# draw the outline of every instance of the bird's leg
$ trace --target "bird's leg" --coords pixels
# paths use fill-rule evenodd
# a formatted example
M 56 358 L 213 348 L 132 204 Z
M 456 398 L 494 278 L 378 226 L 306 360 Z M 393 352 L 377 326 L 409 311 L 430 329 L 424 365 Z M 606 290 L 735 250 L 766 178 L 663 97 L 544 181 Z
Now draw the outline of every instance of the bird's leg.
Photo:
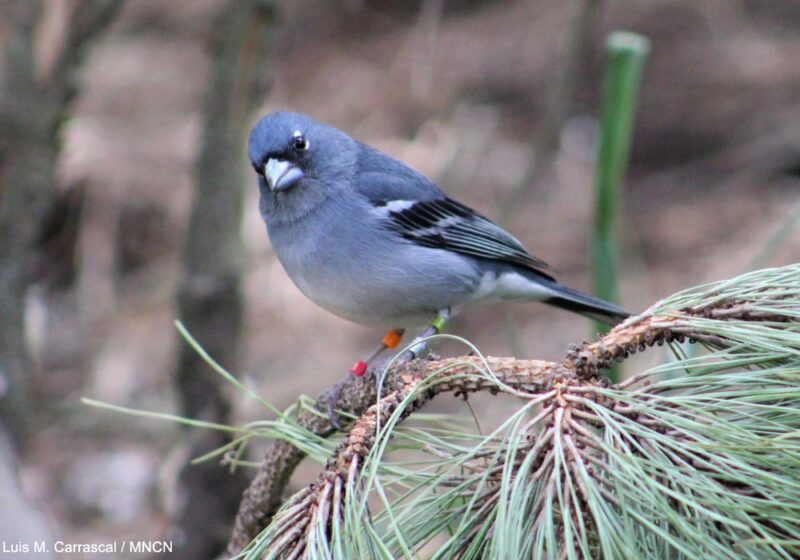
M 353 375 L 360 377 L 364 375 L 368 369 L 368 365 L 384 352 L 388 349 L 395 349 L 399 344 L 405 331 L 403 328 L 395 328 L 390 331 L 384 336 L 380 345 L 364 360 L 357 361 L 349 370 Z
M 440 334 L 451 317 L 451 313 L 449 308 L 443 308 L 437 312 L 436 316 L 429 326 L 419 335 L 412 342 L 411 347 L 398 357 L 395 363 L 404 363 L 416 358 L 426 349 L 427 345 L 426 339 L 436 334 Z
M 387 349 L 393 349 L 398 345 L 404 332 L 404 329 L 394 329 L 385 335 L 381 345 L 365 360 L 357 362 L 351 369 L 348 378 L 334 386 L 327 396 L 327 411 L 330 422 L 337 430 L 341 430 L 334 408 L 343 385 L 350 381 L 350 376 L 362 377 L 367 370 L 370 362 Z M 395 364 L 401 364 L 412 360 L 419 356 L 427 347 L 426 339 L 434 335 L 441 333 L 451 316 L 450 308 L 442 308 L 437 314 L 429 326 L 412 341 L 412 345 L 395 360 Z M 376 375 L 376 383 L 382 383 L 381 375 Z
M 345 379 L 338 383 L 329 391 L 326 399 L 328 416 L 331 423 L 337 430 L 341 430 L 334 408 L 343 385 L 351 381 L 353 377 L 362 377 L 366 372 L 370 363 L 388 349 L 395 349 L 399 344 L 405 331 L 403 328 L 396 328 L 391 330 L 384 336 L 380 345 L 367 356 L 365 360 L 359 360 L 350 368 L 350 372 Z

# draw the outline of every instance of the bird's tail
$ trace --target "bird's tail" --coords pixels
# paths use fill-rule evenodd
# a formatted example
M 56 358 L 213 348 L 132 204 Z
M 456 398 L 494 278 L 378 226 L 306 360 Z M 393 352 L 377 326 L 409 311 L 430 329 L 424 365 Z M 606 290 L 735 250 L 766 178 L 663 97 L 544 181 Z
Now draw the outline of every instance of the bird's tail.
M 618 306 L 554 282 L 539 280 L 554 294 L 542 301 L 546 303 L 562 309 L 577 313 L 609 325 L 615 325 L 631 315 L 628 311 Z

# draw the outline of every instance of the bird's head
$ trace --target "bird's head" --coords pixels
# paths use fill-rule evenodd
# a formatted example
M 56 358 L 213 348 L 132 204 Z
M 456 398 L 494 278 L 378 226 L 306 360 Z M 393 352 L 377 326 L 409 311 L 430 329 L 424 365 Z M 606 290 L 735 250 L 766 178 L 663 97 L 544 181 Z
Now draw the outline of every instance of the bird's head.
M 252 131 L 249 139 L 248 154 L 253 168 L 263 181 L 263 186 L 273 193 L 282 193 L 314 187 L 317 182 L 329 187 L 331 183 L 347 179 L 347 174 L 352 172 L 357 150 L 356 144 L 349 136 L 334 128 L 318 122 L 303 114 L 280 111 L 271 113 L 261 119 Z

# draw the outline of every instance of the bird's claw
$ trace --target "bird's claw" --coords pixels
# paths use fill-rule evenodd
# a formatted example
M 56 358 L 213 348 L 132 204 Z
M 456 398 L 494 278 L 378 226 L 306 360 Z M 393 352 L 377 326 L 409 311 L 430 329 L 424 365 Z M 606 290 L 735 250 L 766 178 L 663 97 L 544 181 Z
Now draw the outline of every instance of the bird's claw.
M 390 359 L 384 358 L 373 363 L 362 377 L 355 376 L 352 372 L 348 373 L 346 377 L 329 389 L 321 400 L 320 407 L 324 404 L 328 420 L 333 428 L 339 431 L 344 431 L 340 422 L 340 416 L 336 410 L 336 406 L 341 404 L 339 398 L 343 388 L 348 385 L 359 380 L 369 383 L 375 383 L 377 389 L 378 385 L 384 383 L 380 374 L 386 367 Z M 415 357 L 413 354 L 408 358 L 403 360 L 403 355 L 396 359 L 395 363 L 403 363 Z
M 333 428 L 338 431 L 343 431 L 341 426 L 338 420 L 337 414 L 334 406 L 335 404 L 335 396 L 331 396 L 329 395 L 326 401 L 327 409 L 328 419 Z
M 338 415 L 335 409 L 343 385 L 351 380 L 352 375 L 349 374 L 347 378 L 335 384 L 327 393 L 325 397 L 325 402 L 328 419 L 333 428 L 338 431 L 343 431 L 340 423 L 338 419 Z

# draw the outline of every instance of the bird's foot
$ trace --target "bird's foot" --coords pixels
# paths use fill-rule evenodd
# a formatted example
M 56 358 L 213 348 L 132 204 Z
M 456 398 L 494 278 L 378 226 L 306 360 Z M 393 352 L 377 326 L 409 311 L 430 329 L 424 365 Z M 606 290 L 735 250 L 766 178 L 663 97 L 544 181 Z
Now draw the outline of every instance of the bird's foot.
M 339 431 L 343 431 L 338 415 L 336 411 L 336 406 L 339 402 L 340 394 L 344 386 L 348 385 L 354 381 L 357 377 L 352 373 L 348 373 L 346 377 L 337 383 L 326 392 L 324 399 L 328 419 L 333 428 Z
M 337 413 L 336 409 L 353 410 L 354 403 L 376 398 L 378 392 L 378 385 L 383 382 L 383 373 L 390 359 L 385 358 L 373 361 L 362 375 L 356 375 L 352 370 L 340 381 L 328 390 L 320 401 L 320 405 L 324 405 L 329 422 L 336 430 L 343 431 L 342 421 L 344 417 Z
M 327 392 L 325 399 L 328 417 L 331 424 L 334 428 L 340 431 L 342 430 L 335 408 L 339 400 L 339 396 L 344 385 L 351 383 L 357 378 L 363 377 L 368 371 L 370 367 L 382 353 L 388 349 L 393 349 L 398 346 L 404 333 L 404 329 L 400 328 L 396 328 L 391 330 L 384 336 L 380 345 L 364 360 L 359 360 L 350 368 L 349 373 L 346 378 L 335 385 Z M 375 374 L 377 380 L 377 374 Z

